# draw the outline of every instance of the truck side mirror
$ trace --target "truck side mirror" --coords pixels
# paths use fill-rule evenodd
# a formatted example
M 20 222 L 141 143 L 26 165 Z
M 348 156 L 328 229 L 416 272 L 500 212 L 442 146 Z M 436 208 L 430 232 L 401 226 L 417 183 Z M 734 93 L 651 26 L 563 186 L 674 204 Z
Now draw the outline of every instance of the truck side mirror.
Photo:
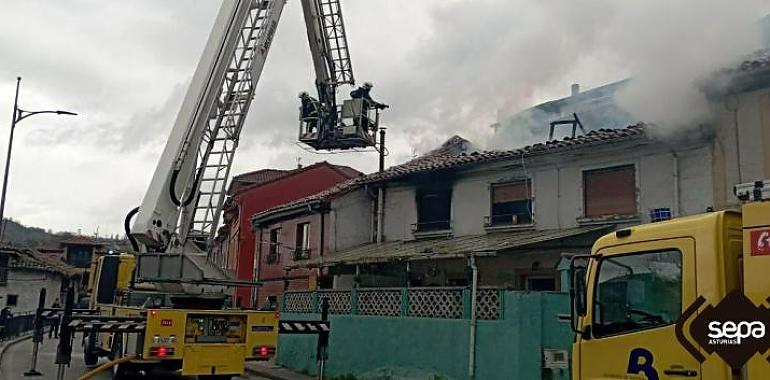
M 591 256 L 587 255 L 576 255 L 570 258 L 569 272 L 570 280 L 570 301 L 571 305 L 570 312 L 570 319 L 572 331 L 578 334 L 583 333 L 578 328 L 578 321 L 579 317 L 585 316 L 587 312 L 587 304 L 586 275 L 587 271 L 585 261 Z
M 579 316 L 585 316 L 587 311 L 587 297 L 585 276 L 586 274 L 586 268 L 576 268 L 574 273 L 574 277 L 572 286 L 574 287 L 576 296 L 574 302 L 575 302 L 576 314 Z

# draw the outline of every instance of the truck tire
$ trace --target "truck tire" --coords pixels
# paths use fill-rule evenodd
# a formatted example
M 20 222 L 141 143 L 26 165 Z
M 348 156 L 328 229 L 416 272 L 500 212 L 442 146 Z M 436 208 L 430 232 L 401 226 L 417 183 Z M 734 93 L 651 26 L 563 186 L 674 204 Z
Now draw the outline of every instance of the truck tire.
M 84 362 L 86 366 L 93 366 L 97 364 L 99 357 L 96 345 L 96 335 L 93 333 L 88 333 L 85 340 L 84 349 Z

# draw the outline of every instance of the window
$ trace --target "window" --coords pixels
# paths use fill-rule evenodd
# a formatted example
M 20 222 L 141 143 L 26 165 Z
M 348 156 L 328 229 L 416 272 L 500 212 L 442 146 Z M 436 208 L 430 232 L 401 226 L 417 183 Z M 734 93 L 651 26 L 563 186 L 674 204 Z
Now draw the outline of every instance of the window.
M 7 285 L 10 259 L 8 255 L 4 254 L 0 254 L 0 285 Z
M 90 267 L 93 250 L 93 248 L 89 246 L 71 246 L 67 248 L 67 253 L 68 263 L 74 266 L 81 268 L 86 268 Z
M 18 302 L 18 295 L 12 294 L 7 294 L 6 306 L 17 306 Z
M 416 231 L 419 232 L 430 231 L 447 230 L 451 228 L 451 198 L 452 192 L 451 188 L 427 188 L 423 189 L 418 189 L 417 194 L 418 221 Z
M 270 229 L 269 238 L 269 243 L 268 254 L 266 258 L 267 263 L 277 263 L 279 260 L 280 240 L 281 228 Z
M 619 256 L 605 256 L 599 262 L 593 309 L 594 315 L 593 334 L 598 337 L 630 332 L 672 324 L 680 317 L 682 306 L 682 267 L 681 252 L 677 250 L 662 251 L 632 254 Z
M 310 254 L 310 238 L 309 231 L 310 223 L 301 223 L 296 226 L 296 235 L 295 252 L 294 259 L 305 259 L 309 258 Z
M 584 216 L 588 218 L 596 218 L 615 215 L 632 215 L 637 214 L 635 170 L 633 165 L 625 165 L 616 167 L 584 171 Z
M 532 208 L 531 185 L 529 180 L 514 183 L 498 184 L 493 184 L 491 188 L 491 197 L 492 201 L 491 210 L 491 215 L 489 219 L 488 225 L 495 226 L 505 225 L 528 224 L 532 223 Z

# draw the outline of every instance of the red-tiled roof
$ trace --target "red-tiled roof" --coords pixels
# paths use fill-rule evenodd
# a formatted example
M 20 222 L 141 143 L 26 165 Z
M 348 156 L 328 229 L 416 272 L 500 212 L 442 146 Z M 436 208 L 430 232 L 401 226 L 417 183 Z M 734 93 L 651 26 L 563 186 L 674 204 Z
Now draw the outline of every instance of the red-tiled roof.
M 41 253 L 34 250 L 24 249 L 20 249 L 9 247 L 1 247 L 0 252 L 10 254 L 13 258 L 10 267 L 45 271 L 52 272 L 68 276 L 83 274 L 85 269 L 73 267 L 62 260 L 61 255 L 57 255 Z
M 70 238 L 59 243 L 61 245 L 82 245 L 101 246 L 104 244 L 94 239 L 90 238 L 86 236 L 74 236 Z
M 228 189 L 228 195 L 233 195 L 238 192 L 243 188 L 247 186 L 263 184 L 284 176 L 291 172 L 291 170 L 267 169 L 263 169 L 249 172 L 234 176 Z
M 233 181 L 237 181 L 251 184 L 255 184 L 267 182 L 283 176 L 291 172 L 293 170 L 266 169 L 259 170 L 242 174 L 233 177 Z
M 285 171 L 274 169 L 265 169 L 261 171 L 269 171 L 282 172 L 280 173 L 265 174 L 261 180 L 253 183 L 245 183 L 233 190 L 233 185 L 238 181 L 241 176 L 246 176 L 260 171 L 253 172 L 240 175 L 233 178 L 233 182 L 228 192 L 229 195 L 234 195 L 235 193 L 239 193 L 245 190 L 260 186 L 291 176 L 304 172 L 308 170 L 322 166 L 326 166 L 336 171 L 346 178 L 354 178 L 362 176 L 364 174 L 348 166 L 330 164 L 324 160 L 311 165 L 303 167 Z M 267 178 L 272 176 L 272 178 L 267 179 Z
M 481 163 L 491 162 L 547 154 L 552 154 L 585 147 L 610 143 L 633 139 L 645 136 L 645 125 L 641 123 L 624 128 L 616 129 L 602 129 L 589 131 L 586 135 L 540 143 L 513 150 L 499 151 L 482 151 L 469 154 L 445 154 L 442 149 L 435 150 L 402 164 L 391 167 L 381 173 L 377 172 L 346 181 L 323 191 L 295 201 L 272 208 L 255 215 L 254 219 L 280 211 L 341 195 L 353 190 L 364 184 L 398 179 L 411 175 L 459 168 Z

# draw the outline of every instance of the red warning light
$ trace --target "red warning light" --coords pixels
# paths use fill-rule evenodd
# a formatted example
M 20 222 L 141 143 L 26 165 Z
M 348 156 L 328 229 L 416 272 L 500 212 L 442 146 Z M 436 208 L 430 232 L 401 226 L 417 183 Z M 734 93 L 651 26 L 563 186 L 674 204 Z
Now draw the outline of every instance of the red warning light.
M 158 356 L 161 357 L 166 357 L 168 353 L 166 347 L 159 347 L 158 350 Z
M 269 355 L 269 348 L 266 346 L 261 346 L 259 350 L 259 355 L 265 357 Z

